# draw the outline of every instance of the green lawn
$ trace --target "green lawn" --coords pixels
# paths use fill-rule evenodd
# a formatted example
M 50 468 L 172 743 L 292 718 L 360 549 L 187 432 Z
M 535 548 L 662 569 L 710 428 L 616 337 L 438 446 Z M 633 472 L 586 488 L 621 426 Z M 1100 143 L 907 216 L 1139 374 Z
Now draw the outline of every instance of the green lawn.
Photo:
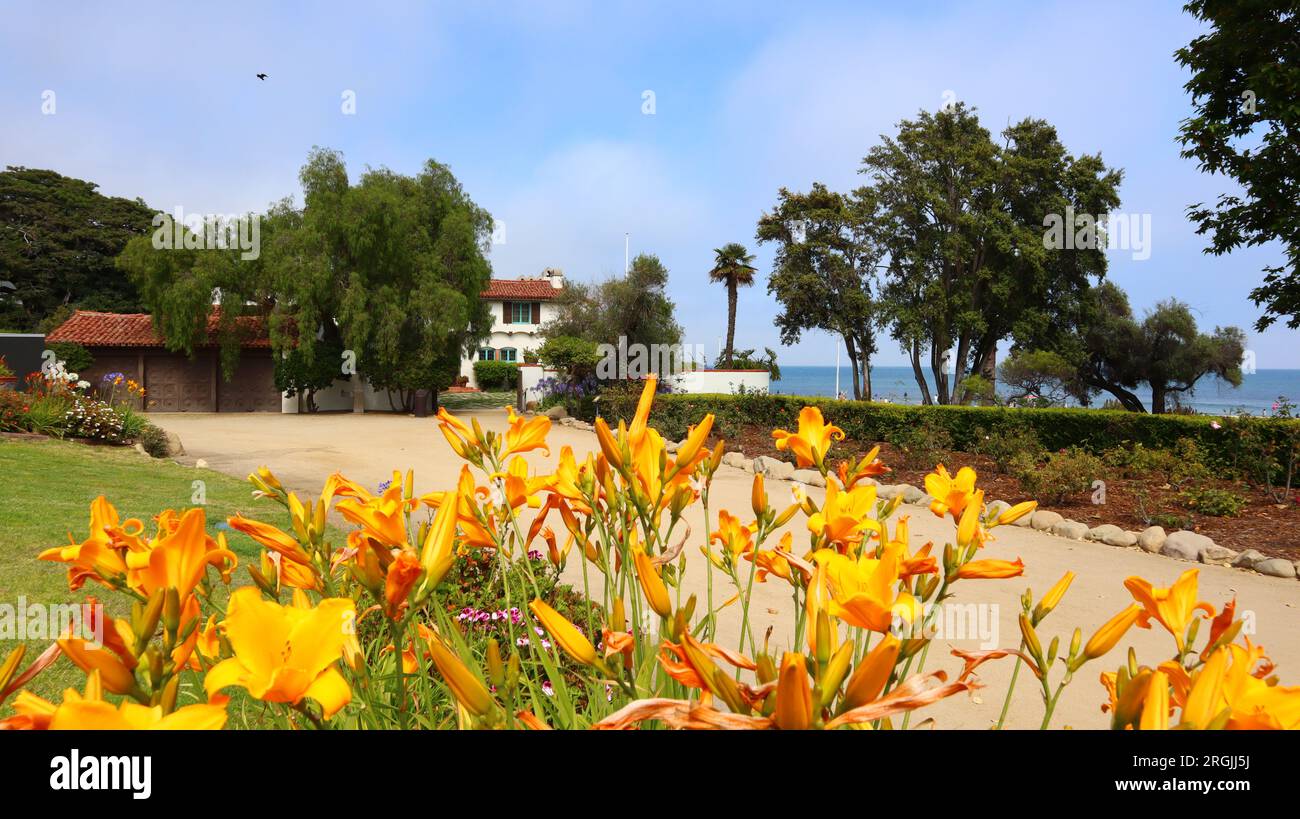
M 272 501 L 253 500 L 248 482 L 211 471 L 184 467 L 169 460 L 155 460 L 128 449 L 90 445 L 50 439 L 24 440 L 0 438 L 0 603 L 17 608 L 21 596 L 27 605 L 79 603 L 88 593 L 98 597 L 111 615 L 122 616 L 130 609 L 122 597 L 90 581 L 79 593 L 69 592 L 63 565 L 35 560 L 44 548 L 66 544 L 69 531 L 78 542 L 86 538 L 91 500 L 103 493 L 124 518 L 135 517 L 145 522 L 148 533 L 154 533 L 153 516 L 163 509 L 194 507 L 195 481 L 203 480 L 209 533 L 224 531 L 241 564 L 233 578 L 238 585 L 249 582 L 244 566 L 258 557 L 260 549 L 251 539 L 226 527 L 225 518 L 238 511 L 288 530 L 288 513 Z M 82 673 L 63 657 L 34 680 L 28 688 L 47 698 L 70 686 L 81 687 Z M 23 667 L 48 646 L 50 640 L 30 639 Z M 0 633 L 0 660 L 17 644 Z M 11 712 L 0 705 L 0 717 Z
M 515 402 L 517 394 L 513 391 L 505 392 L 485 392 L 475 393 L 440 393 L 438 397 L 439 403 L 450 411 L 473 409 L 500 409 Z

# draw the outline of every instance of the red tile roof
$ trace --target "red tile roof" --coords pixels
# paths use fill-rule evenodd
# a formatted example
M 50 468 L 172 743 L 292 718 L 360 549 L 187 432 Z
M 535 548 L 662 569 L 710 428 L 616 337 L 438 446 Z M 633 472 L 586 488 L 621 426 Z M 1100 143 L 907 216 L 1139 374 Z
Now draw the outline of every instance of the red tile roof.
M 480 294 L 481 299 L 492 300 L 513 300 L 542 301 L 555 299 L 561 291 L 553 286 L 550 279 L 544 278 L 536 279 L 491 279 L 488 288 Z
M 163 347 L 163 341 L 154 330 L 150 313 L 123 314 L 78 310 L 69 319 L 47 335 L 46 342 L 75 342 L 87 347 Z M 248 330 L 249 336 L 243 343 L 243 347 L 260 348 L 270 348 L 270 343 L 264 320 L 258 317 L 241 317 L 238 322 Z M 214 312 L 208 319 L 209 343 L 213 343 L 219 316 Z

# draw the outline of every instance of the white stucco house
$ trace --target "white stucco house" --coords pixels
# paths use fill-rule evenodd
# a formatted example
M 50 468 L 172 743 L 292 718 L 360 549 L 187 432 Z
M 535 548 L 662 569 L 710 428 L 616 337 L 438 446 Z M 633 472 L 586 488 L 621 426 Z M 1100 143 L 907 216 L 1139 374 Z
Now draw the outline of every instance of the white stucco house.
M 526 351 L 534 350 L 542 344 L 541 327 L 555 317 L 558 310 L 555 302 L 564 287 L 564 275 L 559 269 L 547 268 L 539 278 L 492 279 L 481 297 L 487 303 L 493 319 L 490 336 L 482 343 L 474 356 L 462 358 L 460 374 L 468 378 L 469 386 L 476 386 L 473 365 L 476 360 L 497 360 L 524 363 Z

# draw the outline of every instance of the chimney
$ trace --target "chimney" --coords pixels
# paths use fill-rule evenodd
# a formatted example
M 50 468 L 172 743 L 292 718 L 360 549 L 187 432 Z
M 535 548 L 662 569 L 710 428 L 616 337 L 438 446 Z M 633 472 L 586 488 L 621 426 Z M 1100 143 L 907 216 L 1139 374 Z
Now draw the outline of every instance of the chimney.
M 563 288 L 564 277 L 562 270 L 557 268 L 546 268 L 543 272 L 543 277 L 549 279 L 553 288 L 558 290 Z

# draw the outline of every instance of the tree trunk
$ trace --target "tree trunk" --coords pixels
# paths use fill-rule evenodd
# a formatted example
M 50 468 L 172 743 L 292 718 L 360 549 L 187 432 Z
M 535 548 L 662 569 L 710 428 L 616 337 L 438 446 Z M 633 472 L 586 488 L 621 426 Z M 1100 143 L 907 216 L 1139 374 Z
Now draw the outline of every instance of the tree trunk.
M 355 372 L 350 375 L 352 388 L 353 408 L 353 413 L 365 413 L 365 405 L 364 382 L 360 374 Z
M 938 404 L 943 405 L 949 404 L 951 399 L 948 387 L 948 376 L 943 353 L 947 352 L 947 348 L 940 345 L 936 339 L 932 344 L 930 354 L 930 361 L 931 371 L 935 381 L 935 387 L 936 393 L 935 398 Z
M 1138 397 L 1128 390 L 1120 386 L 1112 384 L 1103 384 L 1099 383 L 1094 385 L 1103 390 L 1112 394 L 1121 404 L 1125 410 L 1132 412 L 1145 413 L 1146 409 Z
M 1152 414 L 1164 414 L 1167 412 L 1166 403 L 1167 392 L 1165 386 L 1161 384 L 1151 383 L 1152 390 L 1151 409 Z
M 865 358 L 863 365 L 865 382 L 865 389 L 864 400 L 870 401 L 873 400 L 873 392 L 870 367 L 870 355 Z
M 737 307 L 737 282 L 733 279 L 728 279 L 728 327 L 725 354 L 726 368 L 732 368 L 734 350 L 734 336 Z
M 851 367 L 853 387 L 853 395 L 855 400 L 860 399 L 861 393 L 856 346 L 852 337 L 845 333 L 843 337 L 846 348 L 847 356 Z M 835 395 L 836 399 L 839 400 L 839 395 Z
M 911 347 L 910 356 L 913 372 L 921 394 L 923 404 L 928 405 L 933 404 L 932 399 L 924 373 L 920 361 L 920 341 L 914 340 Z

